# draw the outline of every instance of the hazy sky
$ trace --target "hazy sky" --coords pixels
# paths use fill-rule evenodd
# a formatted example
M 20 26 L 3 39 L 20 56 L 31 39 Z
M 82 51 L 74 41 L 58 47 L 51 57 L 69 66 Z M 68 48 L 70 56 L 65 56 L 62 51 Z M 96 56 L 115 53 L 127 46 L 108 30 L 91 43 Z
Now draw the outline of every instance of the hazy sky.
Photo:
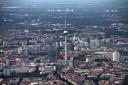
M 53 2 L 51 3 L 60 2 L 66 2 L 64 3 L 68 2 L 69 3 L 80 2 L 93 3 L 93 2 L 100 3 L 108 2 L 115 1 L 119 1 L 119 0 L 0 0 L 0 2 L 5 1 L 5 2 L 9 2 L 18 1 L 19 2 L 20 1 L 21 3 L 24 2 Z M 122 0 L 122 1 L 123 1 L 124 0 Z
M 32 4 L 30 3 L 35 4 L 46 4 L 47 5 L 48 3 L 57 4 L 55 3 L 59 4 L 57 3 L 71 4 L 92 4 L 96 5 L 94 4 L 98 5 L 96 4 L 101 5 L 109 5 L 118 4 L 116 5 L 121 4 L 126 4 L 127 5 L 128 4 L 128 0 L 0 0 L 0 2 L 5 2 L 5 4 L 12 3 L 19 4 L 23 4 L 27 3 L 27 5 Z

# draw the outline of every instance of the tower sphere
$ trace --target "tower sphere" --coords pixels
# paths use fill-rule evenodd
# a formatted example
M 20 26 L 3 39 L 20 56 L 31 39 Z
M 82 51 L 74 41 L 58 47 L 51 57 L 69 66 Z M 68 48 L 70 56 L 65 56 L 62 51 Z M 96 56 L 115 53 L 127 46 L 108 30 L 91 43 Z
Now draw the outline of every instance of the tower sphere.
M 65 36 L 66 35 L 68 34 L 68 31 L 65 31 L 63 32 Z

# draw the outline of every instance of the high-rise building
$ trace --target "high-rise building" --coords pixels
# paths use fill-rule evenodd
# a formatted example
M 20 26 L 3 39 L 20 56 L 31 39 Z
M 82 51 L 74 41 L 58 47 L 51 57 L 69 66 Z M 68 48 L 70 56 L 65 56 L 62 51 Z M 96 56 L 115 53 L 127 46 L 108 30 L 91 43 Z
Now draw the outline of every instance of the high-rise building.
M 70 58 L 69 61 L 69 66 L 72 67 L 73 67 L 73 58 Z
M 21 54 L 22 52 L 22 47 L 19 47 L 18 50 L 18 54 Z
M 7 67 L 5 67 L 4 70 L 4 76 L 10 76 L 10 69 Z
M 119 61 L 120 57 L 120 53 L 116 51 L 114 51 L 113 54 L 113 61 Z

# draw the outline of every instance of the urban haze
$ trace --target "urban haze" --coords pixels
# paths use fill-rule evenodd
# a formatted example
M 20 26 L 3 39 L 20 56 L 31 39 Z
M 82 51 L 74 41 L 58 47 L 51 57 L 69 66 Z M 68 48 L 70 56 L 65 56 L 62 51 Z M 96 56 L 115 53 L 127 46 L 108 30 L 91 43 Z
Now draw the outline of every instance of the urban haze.
M 128 85 L 128 10 L 128 0 L 0 0 L 0 85 Z

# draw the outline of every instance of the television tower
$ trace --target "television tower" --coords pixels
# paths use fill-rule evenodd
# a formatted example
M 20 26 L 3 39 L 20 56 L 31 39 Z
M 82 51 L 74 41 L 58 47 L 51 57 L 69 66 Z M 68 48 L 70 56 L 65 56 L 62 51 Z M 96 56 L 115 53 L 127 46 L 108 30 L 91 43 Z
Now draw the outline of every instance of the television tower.
M 67 35 L 68 33 L 67 28 L 66 15 L 65 13 L 65 28 L 64 32 L 65 40 L 65 52 L 64 61 L 66 65 L 67 62 Z

